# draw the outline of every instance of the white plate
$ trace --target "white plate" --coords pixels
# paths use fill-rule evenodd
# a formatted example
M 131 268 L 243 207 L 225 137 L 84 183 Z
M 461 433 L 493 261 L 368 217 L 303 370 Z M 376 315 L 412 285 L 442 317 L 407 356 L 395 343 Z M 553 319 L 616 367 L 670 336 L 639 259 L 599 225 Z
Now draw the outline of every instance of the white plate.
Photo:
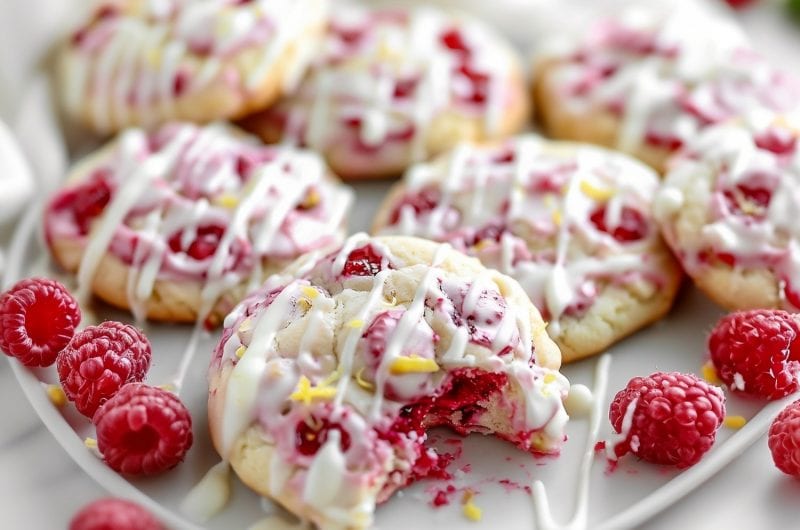
M 691 511 L 708 505 L 719 511 L 727 505 L 725 499 L 736 499 L 725 513 L 698 514 L 699 526 L 790 526 L 796 522 L 796 497 L 783 493 L 790 484 L 770 463 L 765 442 L 757 435 L 780 404 L 773 404 L 755 421 L 736 434 L 723 428 L 714 448 L 699 465 L 683 473 L 641 463 L 632 458 L 624 458 L 615 472 L 607 475 L 603 458 L 596 457 L 588 488 L 588 525 L 591 529 L 623 512 L 630 516 L 624 526 L 640 524 L 722 468 L 753 441 L 759 441 L 735 466 L 694 494 L 673 517 L 671 510 L 655 524 L 664 528 L 693 521 Z M 474 502 L 483 509 L 483 520 L 477 524 L 466 520 L 461 512 L 460 493 L 453 496 L 451 505 L 437 509 L 430 508 L 433 492 L 446 486 L 443 482 L 423 481 L 399 494 L 378 509 L 376 525 L 385 530 L 448 527 L 530 529 L 534 524 L 534 502 L 525 490 L 535 478 L 544 481 L 556 521 L 567 522 L 575 509 L 579 471 L 588 422 L 580 419 L 568 425 L 569 440 L 559 458 L 535 459 L 500 441 L 476 435 L 463 441 L 463 454 L 451 469 L 472 466 L 454 482 L 459 489 L 470 488 L 478 494 Z M 195 443 L 185 462 L 175 470 L 158 478 L 130 481 L 111 471 L 83 444 L 84 437 L 92 435 L 91 425 L 70 407 L 59 410 L 49 402 L 40 381 L 56 382 L 54 369 L 28 371 L 15 362 L 11 364 L 24 391 L 44 423 L 67 452 L 95 480 L 114 494 L 139 500 L 161 516 L 171 526 L 190 529 L 194 525 L 179 512 L 179 505 L 188 491 L 219 459 L 208 441 L 206 411 L 206 363 L 216 340 L 216 333 L 201 341 L 198 355 L 189 372 L 182 397 L 194 415 Z M 602 407 L 602 438 L 611 430 L 605 417 L 609 400 L 634 375 L 645 375 L 657 370 L 698 372 L 703 361 L 705 335 L 721 312 L 692 288 L 683 291 L 672 314 L 663 321 L 612 348 L 611 372 Z M 19 224 L 3 280 L 3 286 L 23 276 L 38 274 L 58 275 L 50 266 L 39 235 L 39 211 L 33 209 Z M 190 327 L 154 325 L 146 329 L 155 349 L 148 381 L 155 384 L 170 380 L 190 332 Z M 259 498 L 234 480 L 234 490 L 227 508 L 204 526 L 211 528 L 246 528 L 265 516 Z M 753 13 L 747 23 L 758 41 L 768 44 L 782 60 L 797 61 L 789 52 L 788 39 L 800 40 L 784 28 L 776 30 L 774 15 Z M 351 220 L 351 229 L 366 229 L 387 183 L 357 185 L 358 199 Z M 564 371 L 573 383 L 591 384 L 596 358 L 569 366 Z M 762 404 L 731 398 L 727 412 L 751 418 Z M 444 430 L 433 434 L 447 448 L 455 436 Z M 129 321 L 126 314 L 105 310 L 99 316 Z M 751 493 L 746 486 L 751 481 L 761 488 Z M 522 34 L 518 24 L 514 34 Z
M 444 429 L 433 433 L 442 447 L 464 451 L 451 470 L 459 469 L 468 464 L 470 469 L 451 482 L 460 490 L 469 488 L 477 493 L 475 503 L 483 508 L 484 518 L 477 526 L 465 519 L 460 508 L 460 492 L 453 495 L 451 505 L 437 510 L 429 506 L 435 492 L 446 487 L 446 481 L 424 481 L 404 491 L 379 508 L 376 522 L 381 529 L 436 528 L 443 524 L 484 528 L 531 529 L 534 519 L 532 497 L 525 491 L 535 479 L 545 482 L 555 520 L 566 522 L 574 511 L 580 462 L 588 430 L 588 421 L 579 419 L 568 426 L 569 440 L 559 458 L 533 458 L 506 443 L 477 434 L 462 441 Z M 187 493 L 219 459 L 209 442 L 206 414 L 206 366 L 217 337 L 218 331 L 202 339 L 197 356 L 189 371 L 181 397 L 193 413 L 195 442 L 184 463 L 174 470 L 157 478 L 129 481 L 113 472 L 83 445 L 84 438 L 93 435 L 91 424 L 70 406 L 59 410 L 49 402 L 41 382 L 57 382 L 54 369 L 28 370 L 13 362 L 14 370 L 26 394 L 47 427 L 75 461 L 98 482 L 113 493 L 141 501 L 175 527 L 193 527 L 178 508 Z M 663 321 L 614 347 L 606 395 L 602 404 L 601 437 L 611 431 L 605 415 L 610 398 L 634 375 L 646 375 L 656 370 L 697 372 L 702 364 L 706 332 L 721 313 L 696 290 L 688 287 L 680 296 L 675 310 Z M 607 474 L 603 457 L 598 457 L 590 476 L 588 511 L 589 528 L 611 519 L 678 476 L 695 480 L 708 478 L 756 438 L 747 431 L 739 431 L 734 446 L 728 441 L 732 433 L 722 428 L 717 443 L 703 462 L 687 473 L 641 463 L 632 458 L 623 459 L 615 472 Z M 37 207 L 22 220 L 12 245 L 5 284 L 25 275 L 39 274 L 58 275 L 51 269 L 38 233 L 40 212 Z M 154 355 L 148 381 L 157 385 L 171 380 L 192 328 L 185 326 L 151 325 L 146 331 L 153 345 Z M 208 528 L 246 528 L 264 517 L 263 507 L 256 496 L 236 481 L 230 503 L 219 515 L 207 523 Z M 352 227 L 365 229 L 387 183 L 358 185 L 358 199 Z M 631 514 L 630 523 L 642 522 L 690 490 L 688 484 L 682 484 L 665 498 L 650 500 Z M 566 367 L 564 371 L 571 381 L 591 386 L 596 358 Z M 733 398 L 728 403 L 729 414 L 741 414 L 750 419 L 761 404 Z M 97 316 L 130 321 L 128 315 L 105 308 Z M 774 404 L 761 418 L 762 427 L 774 411 Z M 751 422 L 750 431 L 759 426 Z

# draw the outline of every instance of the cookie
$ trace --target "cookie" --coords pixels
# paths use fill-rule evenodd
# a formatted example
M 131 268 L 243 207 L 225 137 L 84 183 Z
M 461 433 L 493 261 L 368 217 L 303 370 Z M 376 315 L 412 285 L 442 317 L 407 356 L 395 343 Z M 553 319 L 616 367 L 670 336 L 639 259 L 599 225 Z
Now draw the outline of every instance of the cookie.
M 209 121 L 238 117 L 269 105 L 283 94 L 292 90 L 306 69 L 323 33 L 327 0 L 259 0 L 244 2 L 233 0 L 161 0 L 157 2 L 142 0 L 105 0 L 94 10 L 91 17 L 62 46 L 59 68 L 61 96 L 65 109 L 72 118 L 99 133 L 112 133 L 130 126 L 155 126 L 171 120 Z
M 800 238 L 796 216 L 800 209 L 800 116 L 755 112 L 742 118 L 708 129 L 677 156 L 655 203 L 655 214 L 665 238 L 696 285 L 718 304 L 729 310 L 757 308 L 781 308 L 800 312 Z
M 462 435 L 472 432 L 493 434 L 533 453 L 556 453 L 564 440 L 565 413 L 562 402 L 570 385 L 559 372 L 560 352 L 546 334 L 542 319 L 517 282 L 444 245 L 409 237 L 372 238 L 358 233 L 334 253 L 308 256 L 270 279 L 226 318 L 226 325 L 210 366 L 209 423 L 214 445 L 246 485 L 321 528 L 366 528 L 371 526 L 376 505 L 413 480 L 442 472 L 449 459 L 425 444 L 427 428 L 447 425 Z
M 397 176 L 411 163 L 448 149 L 460 140 L 484 140 L 504 137 L 519 130 L 527 119 L 527 97 L 520 62 L 511 48 L 501 37 L 477 20 L 427 7 L 419 7 L 408 10 L 351 8 L 342 7 L 333 14 L 320 56 L 296 93 L 266 111 L 247 118 L 242 124 L 269 142 L 282 140 L 302 144 L 321 152 L 337 174 L 350 179 Z
M 617 18 L 598 21 L 574 44 L 542 52 L 536 61 L 533 92 L 538 120 L 546 133 L 555 138 L 595 143 L 631 154 L 663 173 L 670 155 L 705 128 L 754 108 L 785 110 L 795 108 L 800 97 L 800 80 L 773 67 L 755 52 L 733 22 L 681 5 L 665 17 L 656 11 L 631 10 Z
M 549 334 L 558 344 L 567 363 L 599 352 L 631 333 L 663 316 L 671 307 L 682 277 L 679 267 L 661 239 L 650 209 L 659 183 L 653 170 L 624 155 L 588 145 L 546 141 L 530 134 L 492 145 L 463 145 L 429 163 L 412 167 L 401 182 L 392 190 L 378 212 L 373 229 L 377 234 L 406 234 L 447 242 L 456 248 L 478 258 L 486 265 L 516 278 L 548 321 Z
M 202 126 L 175 122 L 150 133 L 132 128 L 72 168 L 65 186 L 50 200 L 44 215 L 45 239 L 55 261 L 69 271 L 77 273 L 80 298 L 86 299 L 90 291 L 112 305 L 131 310 L 137 318 L 189 323 L 198 319 L 217 322 L 244 296 L 245 290 L 257 287 L 265 276 L 287 265 L 304 252 L 339 245 L 344 237 L 344 225 L 352 194 L 329 174 L 318 155 L 292 148 L 266 145 L 225 123 Z

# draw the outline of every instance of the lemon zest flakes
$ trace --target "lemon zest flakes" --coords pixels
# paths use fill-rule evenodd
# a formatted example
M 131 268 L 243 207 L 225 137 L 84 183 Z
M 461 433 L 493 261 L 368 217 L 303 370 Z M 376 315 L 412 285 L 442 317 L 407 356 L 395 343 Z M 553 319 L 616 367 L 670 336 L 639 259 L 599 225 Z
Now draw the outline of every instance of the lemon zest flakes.
M 364 325 L 364 321 L 359 319 L 353 319 L 349 321 L 344 325 L 348 328 L 355 329 L 359 329 L 363 327 Z
M 462 509 L 465 516 L 472 521 L 476 522 L 482 520 L 482 509 L 473 502 L 474 494 L 471 490 L 467 490 L 464 495 L 462 499 Z
M 710 383 L 715 385 L 719 385 L 722 383 L 718 376 L 716 371 L 710 360 L 702 366 L 701 371 L 703 379 Z
M 320 203 L 321 199 L 319 192 L 314 188 L 310 188 L 303 201 L 299 206 L 303 209 L 310 209 L 315 207 Z
M 356 374 L 355 378 L 358 385 L 365 390 L 370 391 L 374 390 L 374 385 L 367 380 L 363 379 L 363 375 L 364 367 L 362 367 Z
M 50 384 L 45 386 L 45 390 L 51 403 L 57 407 L 63 407 L 67 403 L 67 399 L 65 394 L 61 386 L 57 384 Z
M 312 306 L 312 302 L 306 298 L 299 298 L 297 301 L 297 305 L 305 312 L 307 312 Z
M 97 450 L 98 448 L 98 444 L 96 439 L 90 437 L 86 437 L 84 440 L 84 444 L 87 449 L 93 450 Z
M 157 387 L 168 392 L 170 392 L 175 393 L 177 389 L 175 385 L 171 383 L 167 383 L 159 385 Z
M 290 395 L 290 399 L 302 402 L 307 406 L 311 405 L 312 401 L 316 399 L 329 400 L 336 396 L 336 388 L 328 386 L 312 386 L 310 380 L 305 376 L 300 376 L 296 390 Z
M 588 197 L 598 202 L 607 202 L 615 193 L 613 189 L 598 187 L 586 180 L 581 180 L 579 186 L 582 193 Z
M 746 420 L 743 416 L 737 415 L 732 415 L 730 416 L 726 416 L 723 421 L 723 425 L 728 428 L 733 429 L 741 429 L 746 424 Z
M 338 366 L 335 371 L 331 372 L 328 376 L 321 381 L 318 386 L 322 387 L 331 385 L 339 380 L 342 374 L 342 370 L 341 366 Z
M 304 296 L 310 300 L 314 299 L 319 295 L 319 291 L 310 286 L 302 286 L 300 289 Z
M 556 381 L 556 376 L 552 373 L 546 373 L 543 379 L 545 384 L 550 384 Z
M 413 354 L 411 356 L 405 357 L 399 357 L 394 360 L 390 367 L 390 374 L 397 375 L 409 373 L 433 373 L 439 371 L 439 366 L 434 359 L 423 358 Z
M 216 204 L 223 207 L 227 209 L 233 209 L 237 207 L 239 203 L 239 199 L 237 196 L 230 193 L 223 193 L 214 200 Z
M 552 211 L 552 219 L 553 223 L 557 226 L 561 225 L 563 221 L 563 217 L 561 211 L 557 209 Z
M 245 353 L 247 349 L 244 345 L 241 345 L 236 349 L 235 354 L 237 358 L 241 359 Z

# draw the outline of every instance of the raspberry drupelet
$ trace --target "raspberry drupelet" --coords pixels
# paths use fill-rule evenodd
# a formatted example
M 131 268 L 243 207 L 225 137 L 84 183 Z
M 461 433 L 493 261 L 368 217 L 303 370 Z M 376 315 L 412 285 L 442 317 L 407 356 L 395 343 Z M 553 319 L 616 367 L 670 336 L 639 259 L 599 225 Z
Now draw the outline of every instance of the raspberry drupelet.
M 638 377 L 631 379 L 625 388 L 617 393 L 610 407 L 609 415 L 614 431 L 619 435 L 606 446 L 613 459 L 620 457 L 630 452 L 651 463 L 686 468 L 698 462 L 714 443 L 716 434 L 725 416 L 725 398 L 720 388 L 711 385 L 691 374 L 657 372 L 647 377 Z
M 69 343 L 81 318 L 80 310 L 77 302 L 62 284 L 54 280 L 43 278 L 33 278 L 20 281 L 0 297 L 0 349 L 8 355 L 16 358 L 25 365 L 44 367 L 53 364 L 59 352 Z

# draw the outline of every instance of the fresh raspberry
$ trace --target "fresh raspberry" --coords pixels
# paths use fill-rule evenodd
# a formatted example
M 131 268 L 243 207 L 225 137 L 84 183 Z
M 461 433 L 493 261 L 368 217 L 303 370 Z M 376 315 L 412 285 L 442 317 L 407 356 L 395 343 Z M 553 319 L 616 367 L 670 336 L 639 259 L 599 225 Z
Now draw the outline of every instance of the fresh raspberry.
M 693 466 L 714 443 L 716 434 L 725 417 L 725 398 L 720 388 L 711 385 L 691 374 L 657 372 L 646 378 L 638 377 L 631 379 L 625 388 L 617 393 L 610 407 L 609 415 L 613 428 L 624 439 L 610 442 L 609 448 L 618 457 L 630 452 L 651 463 L 676 466 L 682 468 Z M 625 418 L 629 407 L 636 400 L 635 407 L 626 423 Z
M 639 211 L 629 207 L 623 207 L 619 224 L 611 230 L 606 225 L 605 219 L 606 213 L 606 208 L 603 204 L 590 215 L 590 220 L 598 230 L 609 234 L 618 241 L 623 243 L 636 241 L 644 238 L 647 234 L 648 228 L 645 219 Z
M 792 403 L 782 410 L 773 422 L 770 428 L 768 438 L 768 444 L 776 467 L 787 474 L 800 478 L 800 400 Z
M 741 183 L 731 190 L 727 190 L 723 191 L 723 196 L 726 204 L 729 210 L 736 215 L 758 219 L 764 219 L 770 202 L 772 197 L 772 191 L 762 185 L 755 184 Z
M 188 410 L 176 395 L 163 389 L 140 383 L 129 383 L 121 388 L 115 395 L 99 408 L 93 419 L 96 428 L 98 448 L 108 465 L 118 472 L 130 475 L 151 475 L 161 473 L 174 467 L 183 460 L 193 441 L 191 416 Z
M 114 498 L 104 498 L 95 501 L 85 506 L 74 516 L 69 525 L 68 530 L 162 530 L 166 528 L 148 511 L 139 505 L 127 500 Z
M 0 296 L 0 347 L 7 355 L 15 357 L 26 366 L 48 366 L 53 364 L 59 352 L 70 342 L 81 319 L 80 309 L 77 302 L 63 285 L 56 281 L 44 278 L 34 278 L 23 280 L 14 285 L 10 290 Z
M 96 326 L 90 326 L 78 333 L 57 358 L 57 368 L 61 384 L 67 396 L 75 405 L 79 412 L 90 418 L 101 404 L 110 398 L 126 383 L 142 381 L 149 368 L 151 356 L 151 346 L 146 337 L 135 327 L 115 321 L 108 321 Z
M 738 10 L 743 9 L 756 2 L 753 0 L 723 0 L 732 8 Z
M 300 421 L 297 425 L 295 435 L 295 446 L 301 454 L 308 456 L 314 455 L 327 440 L 328 433 L 332 430 L 339 431 L 340 448 L 344 453 L 349 449 L 351 442 L 349 433 L 338 423 L 331 423 L 326 419 L 318 420 L 315 418 L 311 418 L 312 421 Z
M 795 340 L 800 330 L 798 323 L 790 313 L 780 310 L 757 309 L 737 312 L 724 316 L 717 324 L 709 337 L 708 348 L 712 362 L 720 379 L 732 390 L 771 400 L 780 398 L 798 390 L 798 373 L 800 369 L 800 344 Z
M 344 266 L 342 274 L 345 276 L 375 276 L 383 269 L 385 260 L 383 256 L 377 253 L 370 244 L 365 246 L 351 251 Z

